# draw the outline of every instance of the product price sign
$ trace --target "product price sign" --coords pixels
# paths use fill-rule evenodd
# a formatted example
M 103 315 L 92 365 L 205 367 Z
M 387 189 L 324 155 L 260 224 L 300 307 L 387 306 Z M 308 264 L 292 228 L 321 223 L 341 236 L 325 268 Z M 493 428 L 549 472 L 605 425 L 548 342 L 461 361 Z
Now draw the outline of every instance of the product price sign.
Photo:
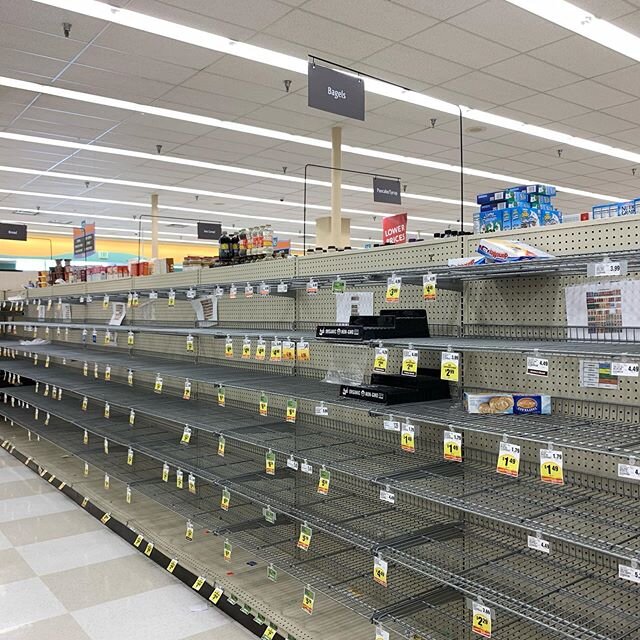
M 147 557 L 150 557 L 152 552 L 154 548 L 154 544 L 150 542 L 150 543 L 147 544 L 145 548 L 144 553 Z
M 109 417 L 110 419 L 110 404 L 107 402 L 105 402 L 104 409 L 104 417 L 108 419 Z
M 251 357 L 251 341 L 249 338 L 245 337 L 243 341 L 242 348 L 241 358 L 244 359 L 250 359 Z
M 550 553 L 550 546 L 549 541 L 537 536 L 527 535 L 527 547 L 533 550 L 548 554 Z
M 607 261 L 594 263 L 588 267 L 588 275 L 591 275 L 595 277 L 612 276 L 622 276 L 626 275 L 628 271 L 626 263 Z
M 444 431 L 444 459 L 449 461 L 462 462 L 462 434 L 454 431 Z
M 236 284 L 232 284 L 229 290 L 229 298 L 232 299 L 236 299 L 237 297 L 237 287 L 234 285 Z
M 376 628 L 375 636 L 375 640 L 389 640 L 390 636 L 388 632 L 379 627 Z
M 501 441 L 499 447 L 499 454 L 496 469 L 497 473 L 513 477 L 517 477 L 519 472 L 520 456 L 520 446 L 505 441 Z
M 295 344 L 292 340 L 288 339 L 282 341 L 282 359 L 285 361 L 295 361 Z
M 162 472 L 162 481 L 166 483 L 167 481 L 168 483 L 170 469 L 168 464 L 164 462 Z
M 247 283 L 244 290 L 244 294 L 246 298 L 249 298 L 253 297 L 254 293 L 254 286 L 249 283 Z
M 129 307 L 129 309 L 132 305 L 132 301 L 133 297 L 132 292 L 129 292 L 127 298 L 127 307 Z
M 134 334 L 132 331 L 129 331 L 127 335 L 127 345 L 129 346 L 133 346 L 135 341 Z
M 43 395 L 44 397 L 48 397 L 49 395 L 50 387 L 49 383 L 45 384 Z M 86 411 L 86 407 L 82 409 Z
M 175 307 L 176 299 L 176 294 L 174 290 L 170 290 L 168 296 L 168 306 L 171 307 Z
M 188 489 L 189 493 L 196 494 L 196 481 L 195 477 L 191 472 L 188 476 Z
M 213 604 L 217 604 L 223 594 L 223 589 L 219 587 L 216 587 L 209 598 L 209 599 Z
M 540 477 L 542 482 L 560 485 L 564 484 L 563 463 L 563 452 L 551 449 L 540 449 Z
M 611 362 L 611 374 L 616 376 L 637 377 L 639 376 L 640 370 L 638 363 L 622 362 Z
M 436 299 L 436 288 L 437 276 L 433 274 L 428 274 L 423 276 L 423 299 L 428 301 L 432 301 Z
M 302 605 L 302 609 L 310 615 L 313 613 L 314 604 L 315 600 L 315 594 L 309 587 L 305 587 L 303 597 Z
M 629 581 L 640 585 L 640 568 L 632 566 L 624 565 L 620 564 L 619 567 L 618 578 Z
M 276 471 L 276 456 L 270 449 L 265 455 L 265 472 L 269 475 L 275 476 Z
M 111 518 L 111 517 L 110 513 L 106 513 L 101 517 L 100 522 L 106 525 L 107 523 Z
M 225 395 L 226 397 L 225 388 L 222 386 L 218 388 L 217 397 L 218 406 L 223 407 L 225 407 Z
M 298 471 L 299 469 L 299 463 L 294 458 L 292 453 L 289 458 L 287 458 L 286 464 L 287 468 L 293 469 L 294 471 Z
M 224 543 L 223 552 L 224 561 L 229 562 L 231 561 L 232 553 L 232 544 L 227 538 Z
M 94 378 L 97 379 L 99 378 L 99 367 L 97 362 L 95 363 L 94 364 Z
M 186 379 L 184 384 L 183 397 L 184 400 L 189 400 L 191 396 L 191 384 L 190 380 Z
M 388 278 L 387 279 L 387 286 L 385 298 L 386 302 L 391 303 L 397 303 L 399 300 L 402 283 L 401 277 L 393 276 Z
M 226 340 L 224 354 L 225 352 L 225 357 L 229 359 L 232 359 L 234 354 L 233 351 L 233 342 L 231 338 L 227 336 Z
M 85 395 L 83 398 L 81 407 L 83 411 L 86 411 L 88 406 L 88 399 Z M 45 392 L 47 392 L 47 390 L 48 384 L 46 388 L 45 386 Z M 46 395 L 47 395 L 47 393 L 43 394 Z
M 127 505 L 128 504 L 131 504 L 132 498 L 132 491 L 130 486 L 128 485 L 127 484 L 125 497 Z
M 318 485 L 317 488 L 317 493 L 324 495 L 328 495 L 329 491 L 331 473 L 323 467 L 320 472 Z
M 401 424 L 398 420 L 394 420 L 393 418 L 383 419 L 383 426 L 384 430 L 388 431 L 401 432 Z
M 460 354 L 455 352 L 441 352 L 441 379 L 453 382 L 459 382 L 459 368 Z
M 308 463 L 306 459 L 304 459 L 300 466 L 300 470 L 304 473 L 311 475 L 313 474 L 313 467 L 312 465 Z
M 331 292 L 334 294 L 344 293 L 346 290 L 346 282 L 338 277 L 336 280 L 332 281 L 331 288 Z
M 227 511 L 229 510 L 230 502 L 230 492 L 227 488 L 223 488 L 222 493 L 220 506 L 222 510 Z
M 190 334 L 189 334 L 186 339 L 186 348 L 187 352 L 194 352 L 194 337 Z
M 109 475 L 105 473 L 104 478 L 104 488 L 107 490 L 111 489 L 110 488 L 110 477 Z
M 191 521 L 187 521 L 186 529 L 185 534 L 185 539 L 189 541 L 193 541 L 194 532 L 193 523 L 192 525 Z
M 388 361 L 388 349 L 384 347 L 375 348 L 374 362 L 373 371 L 381 373 L 386 373 L 387 369 Z
M 327 408 L 321 400 L 321 405 L 316 405 L 314 409 L 314 414 L 317 416 L 328 416 L 329 412 L 328 406 Z
M 173 558 L 167 566 L 166 569 L 169 573 L 173 574 L 173 573 L 175 569 L 178 564 L 178 560 Z
M 155 379 L 154 386 L 154 392 L 159 394 L 162 393 L 163 383 L 163 379 L 161 375 L 157 374 Z
M 549 360 L 545 358 L 533 357 L 527 357 L 526 365 L 527 369 L 526 371 L 527 375 L 535 376 L 540 377 L 549 377 Z
M 255 359 L 259 361 L 264 361 L 266 357 L 266 343 L 263 339 L 259 339 L 257 342 L 255 355 Z
M 262 509 L 263 516 L 267 522 L 274 525 L 277 519 L 277 514 L 269 507 L 271 506 L 267 506 Z
M 266 296 L 270 295 L 271 291 L 271 286 L 263 282 L 259 285 L 259 287 L 258 291 L 261 296 Z
M 491 609 L 480 603 L 474 601 L 472 604 L 472 632 L 487 638 L 491 638 L 492 630 L 492 626 Z
M 105 368 L 104 377 L 105 381 L 110 381 L 111 379 L 111 367 L 110 365 L 106 365 Z
M 132 467 L 134 459 L 134 454 L 133 450 L 130 446 L 128 449 L 127 456 L 127 465 Z
M 83 364 L 83 374 L 86 378 L 88 375 L 88 363 L 85 361 Z
M 129 423 L 132 427 L 135 423 L 135 411 L 132 407 L 130 410 L 129 419 Z
M 300 526 L 300 531 L 299 538 L 297 544 L 297 548 L 307 551 L 309 548 L 312 536 L 312 529 L 308 525 L 304 524 Z
M 133 370 L 129 369 L 127 373 L 127 382 L 129 386 L 133 386 Z
M 318 282 L 312 279 L 310 279 L 307 284 L 306 287 L 306 293 L 309 295 L 316 295 L 318 292 Z
M 111 342 L 111 332 L 108 330 L 106 330 L 104 336 L 104 345 L 109 345 Z
M 225 449 L 226 441 L 224 437 L 225 436 L 220 435 L 219 437 L 218 444 L 217 455 L 221 457 L 225 457 Z
M 374 562 L 373 575 L 374 581 L 384 587 L 388 586 L 387 578 L 388 566 L 388 562 L 380 557 L 375 557 Z
M 287 402 L 286 413 L 286 422 L 292 423 L 296 423 L 297 413 L 297 408 L 298 404 L 297 400 L 293 399 L 289 399 Z
M 275 340 L 271 342 L 270 357 L 270 361 L 275 362 L 280 362 L 282 359 L 282 342 Z
M 184 485 L 183 478 L 183 471 L 179 468 L 176 472 L 176 487 L 181 490 L 182 490 Z
M 261 640 L 273 640 L 277 632 L 277 628 L 272 626 L 267 626 L 261 638 Z
M 401 375 L 406 376 L 413 377 L 417 377 L 418 363 L 418 351 L 414 349 L 403 349 L 403 355 L 401 369 Z
M 305 362 L 310 362 L 310 351 L 309 342 L 300 340 L 297 344 L 297 357 L 298 361 Z
M 223 297 L 224 293 L 224 289 L 222 287 L 218 286 L 217 285 L 214 291 L 214 296 L 219 298 Z
M 49 368 L 50 364 L 50 357 L 48 354 L 45 359 L 45 368 Z
M 277 292 L 280 293 L 287 293 L 288 291 L 288 284 L 281 281 L 277 286 Z
M 403 423 L 401 429 L 401 449 L 406 452 L 415 453 L 415 426 L 408 423 Z
M 108 309 L 109 303 L 109 297 L 110 296 L 106 295 L 103 297 L 102 306 L 104 310 Z
M 185 425 L 181 439 L 181 444 L 185 444 L 186 445 L 190 443 L 191 436 L 192 432 L 191 428 L 189 426 Z
M 263 392 L 260 397 L 259 404 L 259 414 L 262 416 L 267 416 L 268 414 L 268 399 L 267 395 Z
M 89 435 L 87 430 L 84 430 L 83 435 L 83 443 L 84 445 L 88 445 L 89 441 Z
M 380 489 L 379 496 L 380 500 L 387 502 L 391 504 L 395 504 L 395 494 L 389 490 L 389 487 L 384 489 Z
M 618 477 L 626 479 L 636 480 L 640 481 L 640 466 L 634 464 L 628 463 L 629 464 L 619 463 L 618 466 Z

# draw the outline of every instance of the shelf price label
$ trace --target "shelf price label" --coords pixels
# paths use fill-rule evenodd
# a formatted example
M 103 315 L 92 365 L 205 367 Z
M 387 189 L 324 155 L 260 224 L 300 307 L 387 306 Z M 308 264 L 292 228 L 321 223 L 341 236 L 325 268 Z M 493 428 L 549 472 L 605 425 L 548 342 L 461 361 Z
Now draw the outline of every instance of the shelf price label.
M 402 281 L 400 277 L 393 275 L 387 279 L 387 287 L 385 297 L 386 302 L 391 303 L 398 303 L 402 284 Z
M 86 462 L 84 462 L 84 477 L 89 476 L 89 464 Z
M 194 337 L 190 334 L 189 334 L 186 339 L 186 351 L 189 352 L 194 352 Z
M 88 363 L 85 361 L 83 364 L 83 374 L 86 378 L 88 375 Z
M 403 349 L 403 354 L 401 370 L 401 375 L 406 376 L 413 377 L 417 377 L 418 363 L 418 351 L 414 349 Z
M 328 495 L 329 491 L 331 474 L 329 470 L 322 468 L 319 475 L 319 479 L 317 489 L 317 493 L 324 495 Z
M 249 283 L 248 282 L 244 289 L 244 294 L 246 298 L 250 298 L 253 297 L 254 293 L 254 286 Z
M 300 468 L 301 472 L 311 475 L 313 474 L 313 467 L 312 465 L 308 463 L 306 459 L 303 459 L 303 462 L 300 464 Z
M 527 547 L 533 550 L 548 554 L 550 554 L 550 545 L 549 541 L 544 539 L 538 535 L 533 536 L 528 534 L 527 539 Z
M 288 291 L 288 284 L 284 282 L 281 280 L 279 284 L 278 282 L 277 289 L 277 293 L 287 293 Z
M 127 485 L 126 488 L 126 492 L 125 499 L 127 504 L 131 504 L 132 500 L 132 491 L 130 485 Z
M 43 395 L 44 397 L 48 397 L 49 395 L 50 386 L 47 382 L 47 384 L 45 384 Z
M 286 464 L 287 468 L 293 469 L 294 471 L 298 471 L 299 469 L 299 465 L 298 461 L 295 460 L 293 454 L 291 454 L 291 456 L 287 459 Z
M 277 515 L 276 512 L 271 509 L 268 505 L 262 509 L 263 516 L 267 522 L 274 525 L 277 519 Z
M 459 382 L 459 370 L 460 354 L 455 352 L 441 352 L 441 379 L 453 382 Z
M 444 459 L 449 461 L 462 462 L 462 434 L 454 431 L 444 431 Z
M 133 296 L 132 292 L 129 292 L 127 298 L 127 307 L 132 307 L 132 304 Z
M 111 379 L 111 365 L 106 365 L 105 368 L 104 377 L 105 381 L 110 381 Z
M 175 292 L 172 288 L 169 292 L 168 297 L 168 306 L 171 307 L 175 307 L 176 299 L 176 294 Z
M 163 380 L 162 376 L 158 373 L 156 376 L 154 384 L 154 392 L 160 394 L 162 393 L 163 384 Z
M 634 463 L 631 462 L 627 463 L 618 463 L 618 477 L 628 479 L 640 481 L 640 467 Z
M 297 357 L 298 361 L 305 362 L 310 362 L 310 350 L 309 343 L 301 339 L 296 346 Z
M 166 569 L 169 573 L 173 574 L 173 573 L 175 569 L 178 564 L 178 560 L 173 558 L 167 566 Z
M 519 472 L 520 456 L 520 446 L 509 442 L 501 441 L 499 447 L 499 454 L 496 469 L 497 473 L 513 477 L 517 477 Z
M 640 585 L 640 568 L 637 566 L 632 566 L 619 564 L 618 578 L 632 582 Z
M 196 494 L 196 480 L 195 476 L 191 473 L 189 473 L 188 478 L 188 489 L 189 493 L 194 494 Z
M 227 563 L 231 561 L 232 553 L 232 544 L 227 538 L 224 543 L 223 554 L 224 559 Z
M 221 385 L 218 389 L 217 394 L 217 398 L 218 406 L 223 407 L 225 407 L 225 388 Z
M 221 457 L 224 457 L 225 453 L 225 449 L 226 441 L 223 435 L 220 435 L 218 440 L 218 444 L 217 455 Z
M 259 361 L 264 361 L 266 357 L 266 343 L 261 337 L 257 342 L 256 346 L 255 359 Z
M 318 282 L 314 280 L 311 278 L 308 282 L 306 286 L 306 293 L 309 295 L 317 295 L 318 291 Z
M 286 413 L 286 422 L 291 423 L 295 423 L 297 416 L 297 408 L 298 404 L 297 400 L 293 399 L 289 399 L 287 402 Z
M 380 488 L 379 496 L 380 500 L 387 502 L 391 504 L 395 504 L 395 494 L 391 491 L 389 486 L 386 486 L 384 489 Z
M 268 399 L 267 395 L 263 392 L 262 392 L 260 397 L 259 404 L 259 415 L 263 416 L 267 416 L 268 414 Z
M 258 291 L 259 295 L 264 296 L 266 296 L 270 295 L 271 291 L 271 286 L 265 283 L 266 282 L 261 282 L 259 286 Z
M 223 594 L 223 589 L 220 587 L 216 587 L 209 598 L 210 601 L 214 604 L 218 604 L 218 603 L 220 599 Z
M 423 299 L 428 301 L 432 301 L 436 299 L 437 292 L 436 288 L 437 276 L 433 274 L 428 274 L 423 276 Z
M 314 414 L 317 416 L 328 416 L 329 414 L 329 409 L 326 405 L 325 407 L 324 401 L 320 401 L 320 404 L 315 406 L 314 409 Z
M 309 586 L 305 587 L 303 595 L 302 608 L 305 611 L 310 615 L 313 613 L 315 598 L 315 592 L 311 590 Z
M 232 359 L 234 355 L 233 345 L 233 341 L 231 337 L 227 336 L 226 338 L 224 350 L 225 357 L 229 359 Z
M 127 335 L 127 345 L 130 346 L 134 346 L 135 339 L 133 331 L 129 331 Z
M 306 523 L 301 525 L 300 530 L 299 538 L 297 544 L 297 548 L 306 551 L 308 550 L 311 542 L 312 536 L 312 529 Z
M 232 299 L 236 299 L 237 297 L 237 288 L 235 284 L 233 284 L 230 286 L 229 293 L 229 298 Z
M 89 435 L 87 430 L 84 430 L 83 435 L 83 443 L 84 445 L 88 445 L 89 441 Z
M 415 453 L 415 426 L 407 422 L 402 424 L 401 429 L 401 449 L 406 452 Z
M 227 488 L 223 488 L 222 493 L 220 506 L 222 510 L 227 511 L 229 510 L 230 502 L 230 496 L 231 496 L 230 492 Z
M 622 362 L 611 362 L 611 375 L 630 377 L 639 377 L 640 373 L 640 368 L 638 363 Z
M 275 475 L 276 471 L 276 457 L 272 450 L 268 450 L 265 455 L 265 472 L 269 475 Z
M 107 438 L 104 438 L 103 442 L 103 446 L 104 454 L 107 455 L 109 454 L 109 442 Z
M 491 638 L 492 630 L 492 622 L 491 609 L 480 603 L 474 601 L 472 604 L 472 632 L 486 638 Z
M 276 339 L 271 342 L 270 357 L 270 361 L 275 362 L 280 362 L 282 359 L 282 343 Z
M 107 402 L 105 402 L 104 409 L 104 417 L 108 419 L 109 417 L 110 419 L 110 404 Z
M 104 343 L 105 345 L 109 345 L 111 342 L 111 332 L 108 330 L 106 330 L 104 336 Z
M 285 361 L 295 361 L 295 344 L 292 340 L 288 339 L 282 341 L 282 359 Z
M 132 427 L 135 423 L 135 411 L 132 407 L 130 410 L 129 419 L 129 423 Z
M 190 443 L 191 436 L 192 432 L 191 428 L 187 425 L 185 425 L 181 439 L 181 444 L 185 444 L 186 445 Z
M 190 381 L 189 379 L 185 379 L 183 394 L 183 399 L 188 401 L 191 397 L 191 390 L 192 386 Z
M 626 262 L 602 261 L 603 262 L 593 263 L 588 266 L 587 274 L 594 277 L 613 276 L 623 276 L 627 274 L 628 270 Z
M 108 295 L 104 295 L 103 299 L 102 304 L 103 309 L 108 309 L 109 303 L 109 297 Z
M 384 630 L 380 627 L 376 627 L 375 636 L 375 640 L 389 640 L 390 636 L 388 632 Z
M 99 366 L 97 362 L 95 363 L 94 364 L 94 378 L 97 379 L 99 378 Z
M 269 625 L 265 630 L 261 637 L 261 640 L 273 640 L 277 632 L 277 628 Z
M 47 412 L 45 418 L 44 425 L 47 426 L 49 425 L 50 418 L 50 414 L 51 413 Z
M 563 454 L 560 450 L 546 449 L 540 449 L 540 477 L 542 482 L 560 485 L 564 484 L 563 463 Z
M 144 554 L 148 557 L 150 557 L 152 552 L 154 548 L 154 544 L 150 542 L 146 545 L 144 552 Z
M 45 359 L 45 368 L 49 368 L 50 364 L 50 357 L 48 354 Z
M 527 375 L 535 376 L 540 377 L 549 377 L 549 360 L 545 358 L 533 357 L 527 357 L 526 364 L 527 369 L 526 370 Z
M 193 540 L 194 532 L 194 528 L 192 522 L 188 520 L 186 525 L 185 538 L 186 540 L 191 541 Z
M 336 294 L 344 293 L 346 290 L 346 282 L 338 276 L 331 284 L 331 293 Z
M 127 457 L 127 463 L 128 467 L 133 465 L 134 457 L 134 453 L 133 449 L 130 447 L 128 448 Z
M 169 465 L 167 463 L 163 463 L 162 476 L 162 481 L 166 483 L 167 481 L 168 483 L 170 469 Z
M 245 337 L 243 341 L 242 347 L 241 358 L 244 359 L 250 359 L 251 357 L 251 342 L 250 338 L 246 337 Z
M 110 488 L 110 477 L 109 475 L 105 473 L 104 478 L 104 488 L 107 490 L 111 489 Z
M 380 373 L 386 373 L 387 369 L 388 361 L 388 349 L 384 347 L 376 347 L 375 350 L 373 370 Z
M 388 562 L 378 556 L 374 558 L 373 576 L 374 581 L 384 587 L 388 586 L 387 578 L 388 566 Z
M 183 472 L 181 469 L 177 469 L 176 474 L 176 486 L 177 488 L 182 490 L 184 485 L 183 480 Z

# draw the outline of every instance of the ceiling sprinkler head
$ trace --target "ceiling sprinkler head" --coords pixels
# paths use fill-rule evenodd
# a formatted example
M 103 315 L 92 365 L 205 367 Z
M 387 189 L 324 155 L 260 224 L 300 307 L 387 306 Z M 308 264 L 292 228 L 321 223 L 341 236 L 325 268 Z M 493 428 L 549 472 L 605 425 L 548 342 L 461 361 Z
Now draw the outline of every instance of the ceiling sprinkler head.
M 195 200 L 198 201 L 199 199 L 199 195 L 196 194 L 195 196 Z
M 62 25 L 63 29 L 63 33 L 65 38 L 69 38 L 72 26 L 72 24 L 68 22 L 64 22 Z
M 404 192 L 406 193 L 408 186 L 406 183 L 402 185 L 403 191 Z
M 160 154 L 162 150 L 163 145 L 161 144 L 157 144 L 156 147 L 157 153 Z
M 89 181 L 85 181 L 84 184 L 85 184 L 85 188 L 87 188 L 88 189 L 90 185 L 90 182 Z
M 289 79 L 285 79 L 283 82 L 285 89 L 286 93 L 289 93 L 292 82 L 293 81 Z
M 637 169 L 636 168 L 632 168 L 632 175 L 635 176 L 636 174 Z
M 431 128 L 435 128 L 436 122 L 437 122 L 437 118 L 431 118 L 430 120 Z
M 557 152 L 559 158 L 561 158 L 563 153 L 563 149 L 558 149 Z
M 286 174 L 288 167 L 286 166 L 282 166 L 283 174 Z

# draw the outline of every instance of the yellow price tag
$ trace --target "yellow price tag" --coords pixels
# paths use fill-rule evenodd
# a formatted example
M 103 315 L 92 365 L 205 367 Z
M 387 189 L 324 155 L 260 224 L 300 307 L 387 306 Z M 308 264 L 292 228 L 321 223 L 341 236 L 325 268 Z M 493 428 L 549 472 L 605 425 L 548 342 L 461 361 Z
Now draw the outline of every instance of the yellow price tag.
M 230 541 L 225 539 L 223 551 L 223 556 L 224 560 L 228 562 L 231 560 L 232 552 L 232 545 Z
M 295 344 L 293 341 L 287 340 L 282 342 L 282 357 L 284 361 L 295 361 Z
M 129 419 L 129 423 L 132 427 L 135 423 L 135 411 L 133 408 L 130 410 Z
M 311 615 L 313 612 L 315 598 L 315 594 L 308 586 L 304 590 L 302 606 L 302 609 Z
M 259 406 L 259 414 L 262 416 L 267 416 L 268 414 L 268 399 L 266 395 L 267 394 L 262 393 L 260 397 Z
M 108 419 L 109 417 L 110 419 L 110 404 L 107 402 L 105 402 L 104 409 L 104 417 Z
M 110 296 L 106 295 L 103 297 L 103 301 L 102 304 L 104 310 L 108 309 L 109 303 L 109 297 Z
M 132 466 L 133 464 L 134 457 L 134 453 L 132 449 L 130 448 L 128 449 L 127 460 L 127 465 Z
M 131 331 L 129 331 L 127 337 L 127 345 L 129 346 L 133 346 L 134 344 L 134 333 Z
M 382 586 L 386 587 L 388 586 L 387 577 L 388 567 L 388 563 L 380 557 L 374 557 L 374 564 L 373 575 L 374 581 Z
M 84 430 L 83 437 L 83 443 L 84 445 L 88 445 L 89 439 L 88 431 L 86 430 Z
M 144 553 L 147 557 L 150 557 L 152 552 L 154 548 L 154 544 L 152 543 L 148 543 L 145 548 Z
M 181 444 L 189 444 L 191 437 L 191 429 L 189 426 L 185 426 L 183 432 L 181 439 Z
M 102 524 L 106 524 L 111 518 L 111 516 L 109 513 L 105 513 L 101 518 L 101 522 Z
M 301 525 L 300 530 L 299 538 L 297 544 L 297 548 L 307 551 L 309 548 L 312 537 L 312 530 L 309 526 L 305 525 Z
M 276 471 L 276 458 L 274 453 L 270 449 L 265 455 L 265 470 L 268 475 L 275 475 Z
M 273 341 L 271 345 L 270 357 L 270 361 L 275 362 L 280 362 L 282 359 L 282 346 L 280 342 Z
M 133 386 L 133 372 L 130 368 L 128 371 L 127 378 L 127 382 L 129 386 Z
M 449 461 L 462 462 L 462 433 L 451 431 L 444 431 L 444 443 L 443 447 L 444 451 L 444 459 Z
M 225 389 L 224 387 L 220 387 L 218 388 L 217 397 L 218 404 L 221 408 L 225 406 Z
M 205 577 L 201 576 L 199 576 L 193 584 L 192 587 L 194 590 L 199 591 L 205 583 L 206 581 Z
M 175 307 L 176 297 L 175 291 L 171 290 L 169 293 L 168 300 L 168 306 L 171 307 Z
M 188 491 L 193 494 L 196 494 L 196 480 L 194 475 L 190 473 L 188 477 Z
M 542 482 L 560 485 L 564 484 L 563 463 L 563 452 L 551 449 L 540 449 L 540 475 Z
M 272 626 L 267 626 L 261 638 L 261 640 L 273 640 L 277 632 L 277 628 Z
M 403 356 L 401 370 L 401 375 L 406 376 L 413 377 L 417 377 L 418 363 L 418 351 L 414 349 L 403 349 Z
M 251 357 L 251 342 L 248 338 L 243 341 L 242 349 L 242 353 L 241 355 L 242 359 L 250 359 Z
M 223 594 L 223 589 L 219 587 L 216 587 L 209 598 L 209 599 L 213 604 L 217 604 Z
M 224 457 L 225 453 L 225 448 L 226 442 L 225 438 L 221 435 L 219 437 L 217 454 L 221 457 Z
M 191 541 L 193 540 L 194 533 L 194 529 L 192 524 L 189 520 L 186 525 L 186 529 L 185 536 L 186 540 Z
M 386 373 L 387 369 L 388 361 L 388 349 L 383 347 L 375 347 L 375 352 L 373 370 L 382 373 Z
M 233 342 L 229 339 L 228 338 L 225 344 L 225 357 L 228 358 L 233 358 Z
M 432 274 L 428 274 L 423 276 L 423 299 L 426 300 L 431 301 L 436 299 L 436 276 Z
M 88 406 L 88 399 L 85 395 L 83 398 L 81 407 L 83 411 L 86 411 Z M 46 392 L 46 387 L 45 390 Z
M 460 357 L 459 353 L 451 352 L 441 352 L 441 379 L 453 382 L 459 382 L 459 363 Z
M 158 393 L 162 393 L 163 383 L 163 378 L 158 374 L 155 379 L 154 388 L 154 392 Z
M 190 333 L 187 337 L 186 342 L 186 351 L 189 352 L 194 352 L 194 339 L 193 337 Z
M 110 488 L 110 476 L 107 474 L 105 474 L 104 477 L 104 488 L 107 490 L 111 489 Z
M 86 508 L 89 502 L 89 498 L 87 497 L 85 497 L 82 502 L 81 504 L 82 508 Z
M 296 423 L 297 411 L 297 400 L 289 399 L 287 403 L 286 414 L 286 422 L 292 423 Z
M 517 477 L 519 472 L 520 456 L 520 446 L 508 442 L 500 441 L 499 454 L 496 469 L 497 473 L 513 477 Z
M 178 564 L 178 560 L 176 559 L 172 559 L 168 565 L 166 569 L 169 573 L 173 573 L 175 569 Z
M 109 365 L 108 364 L 105 368 L 105 372 L 104 377 L 105 381 L 110 381 L 111 379 L 111 366 Z
M 387 279 L 387 288 L 385 298 L 386 302 L 391 303 L 397 303 L 399 300 L 401 288 L 401 278 L 393 276 Z
M 415 426 L 408 423 L 403 423 L 401 427 L 401 449 L 406 452 L 415 453 Z
M 298 361 L 305 362 L 310 362 L 310 350 L 309 343 L 305 341 L 299 341 L 296 348 L 297 356 Z
M 185 380 L 184 388 L 183 393 L 183 399 L 185 400 L 189 400 L 191 396 L 191 383 L 189 380 Z
M 491 638 L 492 630 L 492 626 L 491 609 L 477 602 L 473 602 L 472 607 L 473 616 L 472 625 L 472 632 L 487 638 Z
M 182 470 L 178 469 L 176 472 L 176 487 L 179 489 L 183 489 L 183 474 Z
M 133 543 L 134 547 L 139 548 L 144 538 L 143 539 L 143 535 L 138 535 Z
M 168 482 L 169 476 L 169 465 L 166 463 L 163 464 L 162 475 L 162 481 L 164 482 Z
M 222 492 L 221 503 L 221 509 L 225 511 L 229 511 L 230 501 L 230 492 L 225 487 Z
M 255 359 L 257 360 L 264 361 L 266 357 L 266 343 L 260 339 L 257 343 L 256 348 Z
M 327 495 L 329 491 L 330 481 L 330 471 L 323 468 L 320 472 L 319 480 L 317 488 L 317 493 L 324 495 Z

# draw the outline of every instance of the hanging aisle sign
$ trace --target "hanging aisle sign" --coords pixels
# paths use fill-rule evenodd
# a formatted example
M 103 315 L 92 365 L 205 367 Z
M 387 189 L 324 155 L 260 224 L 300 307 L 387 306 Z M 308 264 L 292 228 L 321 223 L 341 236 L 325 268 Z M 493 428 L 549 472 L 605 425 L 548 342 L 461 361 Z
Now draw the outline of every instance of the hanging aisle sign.
M 373 180 L 373 198 L 374 202 L 393 204 L 401 205 L 401 191 L 400 180 L 396 179 L 389 179 L 374 177 Z
M 310 60 L 308 67 L 308 106 L 342 116 L 365 121 L 365 99 L 364 82 L 362 78 L 358 78 L 320 65 Z

